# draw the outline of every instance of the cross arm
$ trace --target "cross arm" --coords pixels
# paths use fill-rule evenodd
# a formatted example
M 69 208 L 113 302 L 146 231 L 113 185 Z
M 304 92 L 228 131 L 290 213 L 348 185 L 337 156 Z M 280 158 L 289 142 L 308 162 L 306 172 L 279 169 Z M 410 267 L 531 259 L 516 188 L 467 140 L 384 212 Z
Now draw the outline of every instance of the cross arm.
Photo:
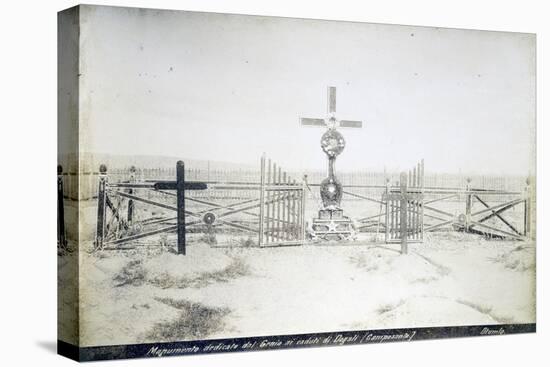
M 332 114 L 336 112 L 336 87 L 330 85 L 327 89 L 328 110 L 327 112 L 330 114 L 332 113 Z
M 326 126 L 326 123 L 324 119 L 314 118 L 300 118 L 300 124 L 303 126 L 318 126 L 322 127 Z
M 344 128 L 361 128 L 362 126 L 362 121 L 346 120 L 340 120 L 339 125 L 339 127 Z
M 176 190 L 177 188 L 177 182 L 175 181 L 158 181 L 153 184 L 153 188 L 156 190 Z M 203 190 L 207 189 L 207 184 L 203 182 L 188 181 L 184 183 L 184 186 L 185 190 Z

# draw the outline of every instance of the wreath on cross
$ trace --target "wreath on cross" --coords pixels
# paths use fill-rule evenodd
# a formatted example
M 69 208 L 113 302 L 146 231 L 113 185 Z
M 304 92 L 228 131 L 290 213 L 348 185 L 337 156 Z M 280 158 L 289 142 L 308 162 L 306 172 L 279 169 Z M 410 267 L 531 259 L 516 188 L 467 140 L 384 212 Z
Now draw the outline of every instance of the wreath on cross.
M 345 141 L 343 136 L 336 129 L 330 129 L 326 132 L 325 132 L 321 138 L 321 146 L 324 152 L 330 157 L 335 157 L 341 153 L 344 149 L 345 145 Z

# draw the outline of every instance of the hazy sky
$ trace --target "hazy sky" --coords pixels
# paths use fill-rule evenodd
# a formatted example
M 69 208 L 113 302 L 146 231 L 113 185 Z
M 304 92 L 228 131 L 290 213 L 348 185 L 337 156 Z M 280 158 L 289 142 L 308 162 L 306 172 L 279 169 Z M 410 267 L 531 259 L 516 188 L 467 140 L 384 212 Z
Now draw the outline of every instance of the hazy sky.
M 326 117 L 326 87 L 337 86 L 337 116 L 342 119 L 363 120 L 363 129 L 342 129 L 347 142 L 346 149 L 338 159 L 338 170 L 407 169 L 423 157 L 428 171 L 524 174 L 534 170 L 535 84 L 535 36 L 525 34 L 308 20 L 114 8 L 84 8 L 81 15 L 84 24 L 81 30 L 81 115 L 85 124 L 81 150 L 98 153 L 162 155 L 256 164 L 262 151 L 288 169 L 324 169 L 326 160 L 319 144 L 323 129 L 300 127 L 299 117 Z

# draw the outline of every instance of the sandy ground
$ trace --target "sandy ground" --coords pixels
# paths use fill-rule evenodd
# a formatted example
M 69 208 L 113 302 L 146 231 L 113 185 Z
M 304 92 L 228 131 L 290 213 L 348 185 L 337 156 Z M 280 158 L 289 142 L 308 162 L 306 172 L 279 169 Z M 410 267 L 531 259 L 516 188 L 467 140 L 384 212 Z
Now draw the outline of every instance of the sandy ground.
M 312 245 L 278 248 L 213 248 L 198 241 L 189 245 L 187 256 L 179 256 L 166 250 L 107 251 L 90 254 L 82 252 L 80 269 L 81 279 L 81 345 L 88 346 L 163 341 L 236 337 L 335 331 L 434 326 L 535 322 L 535 249 L 531 243 L 508 241 L 487 241 L 478 236 L 459 233 L 428 234 L 424 244 L 410 245 L 409 255 L 400 255 L 397 247 L 361 241 L 337 245 Z

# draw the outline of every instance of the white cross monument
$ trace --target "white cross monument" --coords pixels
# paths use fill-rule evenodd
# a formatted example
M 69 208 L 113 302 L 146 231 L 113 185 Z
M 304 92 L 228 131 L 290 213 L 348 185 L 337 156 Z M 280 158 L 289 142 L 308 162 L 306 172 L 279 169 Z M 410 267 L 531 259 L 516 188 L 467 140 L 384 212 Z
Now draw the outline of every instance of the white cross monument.
M 336 87 L 329 86 L 327 96 L 328 101 L 327 106 L 327 117 L 323 119 L 315 118 L 300 118 L 300 122 L 302 126 L 307 126 L 326 127 L 327 129 L 321 138 L 321 147 L 327 156 L 328 160 L 328 177 L 323 180 L 320 185 L 320 190 L 323 206 L 319 211 L 319 217 L 313 219 L 311 235 L 317 237 L 329 240 L 350 238 L 354 232 L 351 220 L 347 217 L 343 216 L 343 211 L 340 207 L 341 200 L 343 193 L 343 188 L 335 174 L 335 165 L 336 157 L 341 154 L 345 146 L 345 142 L 344 138 L 337 128 L 362 128 L 362 122 L 353 120 L 338 120 L 335 115 L 336 109 Z

